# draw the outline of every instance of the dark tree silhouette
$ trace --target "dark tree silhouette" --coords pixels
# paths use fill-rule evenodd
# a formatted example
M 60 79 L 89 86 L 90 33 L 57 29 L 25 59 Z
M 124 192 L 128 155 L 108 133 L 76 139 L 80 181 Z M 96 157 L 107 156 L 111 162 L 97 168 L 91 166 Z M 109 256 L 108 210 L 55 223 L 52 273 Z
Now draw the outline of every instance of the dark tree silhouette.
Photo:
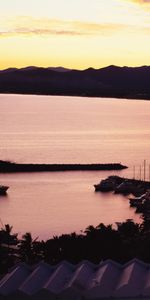
M 2 273 L 10 267 L 16 262 L 17 262 L 17 242 L 18 244 L 17 234 L 13 234 L 12 231 L 12 226 L 11 226 L 8 224 L 6 224 L 0 231 L 0 272 L 2 272 Z
M 19 252 L 21 260 L 23 260 L 25 262 L 30 264 L 31 263 L 34 261 L 33 244 L 34 241 L 33 240 L 31 233 L 28 232 L 23 235 L 18 247 L 19 248 Z
M 143 224 L 136 224 L 130 218 L 126 222 L 118 223 L 116 229 L 111 225 L 105 225 L 102 223 L 95 227 L 91 225 L 86 228 L 82 234 L 77 234 L 74 232 L 70 234 L 64 234 L 60 236 L 56 236 L 46 241 L 37 241 L 37 239 L 33 239 L 31 233 L 28 232 L 22 236 L 22 239 L 18 240 L 17 234 L 13 234 L 11 226 L 7 225 L 2 229 L 0 231 L 0 272 L 2 273 L 7 271 L 9 267 L 15 264 L 17 260 L 32 264 L 36 263 L 42 259 L 51 264 L 57 264 L 63 260 L 67 260 L 75 264 L 83 260 L 88 260 L 95 263 L 99 263 L 101 260 L 112 259 L 121 263 L 124 263 L 133 258 L 138 258 L 146 262 L 150 263 L 150 254 L 149 250 L 150 246 L 150 225 L 148 221 L 144 220 Z

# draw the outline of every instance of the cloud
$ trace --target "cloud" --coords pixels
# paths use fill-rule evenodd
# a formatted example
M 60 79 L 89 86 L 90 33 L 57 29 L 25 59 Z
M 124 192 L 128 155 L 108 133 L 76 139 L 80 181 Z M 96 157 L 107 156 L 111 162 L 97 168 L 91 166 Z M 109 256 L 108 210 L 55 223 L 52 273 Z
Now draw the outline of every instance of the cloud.
M 26 36 L 37 35 L 41 36 L 53 35 L 82 35 L 82 33 L 69 30 L 68 31 L 66 30 L 43 29 L 38 28 L 34 29 L 24 28 L 19 27 L 21 28 L 16 28 L 13 30 L 4 31 L 0 31 L 0 37 L 4 37 L 21 36 Z
M 4 20 L 0 22 L 0 37 L 26 36 L 47 36 L 52 35 L 67 36 L 65 35 L 75 36 L 102 35 L 111 34 L 121 30 L 126 29 L 127 25 L 117 24 L 112 24 L 110 23 L 102 24 L 85 22 L 77 21 L 55 20 L 44 18 L 37 19 L 35 18 L 23 16 L 24 17 L 18 17 L 11 19 Z
M 122 1 L 126 1 L 140 5 L 146 6 L 150 6 L 150 0 L 124 0 Z
M 150 3 L 150 0 L 130 0 L 130 1 L 141 4 L 145 4 Z

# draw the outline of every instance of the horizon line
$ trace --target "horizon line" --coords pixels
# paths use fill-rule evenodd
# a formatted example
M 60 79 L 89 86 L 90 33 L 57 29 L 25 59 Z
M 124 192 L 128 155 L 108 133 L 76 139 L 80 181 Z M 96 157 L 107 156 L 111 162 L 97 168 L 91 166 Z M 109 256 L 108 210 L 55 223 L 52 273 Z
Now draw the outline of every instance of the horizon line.
M 21 67 L 7 67 L 3 69 L 0 69 L 0 71 L 5 71 L 13 69 L 18 70 L 32 68 L 36 68 L 49 69 L 53 68 L 51 69 L 56 69 L 60 68 L 61 69 L 65 69 L 71 71 L 84 71 L 90 69 L 97 70 L 104 69 L 110 67 L 127 68 L 135 68 L 150 67 L 150 65 L 144 65 L 146 64 L 142 65 L 135 66 L 123 65 L 123 66 L 111 64 L 109 65 L 108 65 L 101 67 L 95 68 L 91 66 L 90 66 L 86 68 L 81 69 L 66 67 L 58 65 L 59 66 L 50 66 L 44 67 L 46 66 L 29 65 Z

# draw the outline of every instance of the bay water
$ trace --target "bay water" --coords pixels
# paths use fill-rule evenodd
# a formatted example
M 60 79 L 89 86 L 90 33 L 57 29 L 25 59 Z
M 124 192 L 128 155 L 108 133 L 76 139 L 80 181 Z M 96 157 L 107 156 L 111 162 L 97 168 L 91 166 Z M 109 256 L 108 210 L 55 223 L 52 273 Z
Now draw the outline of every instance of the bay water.
M 130 178 L 134 176 L 138 178 L 143 177 L 143 161 L 146 160 L 146 176 L 148 181 L 150 176 L 149 170 L 150 136 L 150 102 L 141 100 L 113 99 L 57 96 L 11 95 L 0 94 L 0 159 L 23 163 L 121 163 L 128 166 L 128 169 L 119 171 L 61 172 L 28 173 L 8 174 L 0 174 L 0 184 L 9 185 L 8 195 L 0 198 L 0 213 L 1 225 L 8 223 L 13 226 L 13 230 L 20 234 L 31 232 L 34 236 L 43 239 L 64 233 L 79 232 L 91 224 L 95 226 L 102 222 L 106 224 L 111 224 L 131 218 L 137 222 L 141 222 L 140 216 L 135 213 L 134 209 L 129 207 L 128 198 L 110 193 L 95 193 L 93 185 L 102 179 L 114 174 Z M 142 170 L 140 174 L 140 165 Z

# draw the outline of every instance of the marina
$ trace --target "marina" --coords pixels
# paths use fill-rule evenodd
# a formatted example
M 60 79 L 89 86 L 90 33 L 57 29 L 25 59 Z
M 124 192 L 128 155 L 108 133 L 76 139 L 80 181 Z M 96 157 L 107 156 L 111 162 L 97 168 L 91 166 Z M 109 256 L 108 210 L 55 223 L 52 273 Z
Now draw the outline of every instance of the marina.
M 20 234 L 31 231 L 33 236 L 45 239 L 54 235 L 83 230 L 90 224 L 96 226 L 101 222 L 108 224 L 124 221 L 129 218 L 139 223 L 142 221 L 140 215 L 135 213 L 136 208 L 130 207 L 127 195 L 109 193 L 95 193 L 94 184 L 111 176 L 118 176 L 122 178 L 134 178 L 133 166 L 135 166 L 135 178 L 140 179 L 140 164 L 141 166 L 141 179 L 143 179 L 143 159 L 147 158 L 145 178 L 148 182 L 149 173 L 148 173 L 150 142 L 150 105 L 148 101 L 117 99 L 107 99 L 74 97 L 9 95 L 0 95 L 0 147 L 1 161 L 10 161 L 19 164 L 38 164 L 77 165 L 103 164 L 120 163 L 129 168 L 118 170 L 79 171 L 55 172 L 20 172 L 0 173 L 0 184 L 6 186 L 10 186 L 6 196 L 1 195 L 0 202 L 1 219 L 3 223 L 13 225 L 13 231 Z
M 109 176 L 109 177 L 103 180 L 98 184 L 96 184 L 94 185 L 95 189 L 95 191 L 107 192 L 112 191 L 115 193 L 126 195 L 132 194 L 135 196 L 140 196 L 145 193 L 150 189 L 150 183 L 149 181 L 145 181 L 127 178 L 116 176 Z

